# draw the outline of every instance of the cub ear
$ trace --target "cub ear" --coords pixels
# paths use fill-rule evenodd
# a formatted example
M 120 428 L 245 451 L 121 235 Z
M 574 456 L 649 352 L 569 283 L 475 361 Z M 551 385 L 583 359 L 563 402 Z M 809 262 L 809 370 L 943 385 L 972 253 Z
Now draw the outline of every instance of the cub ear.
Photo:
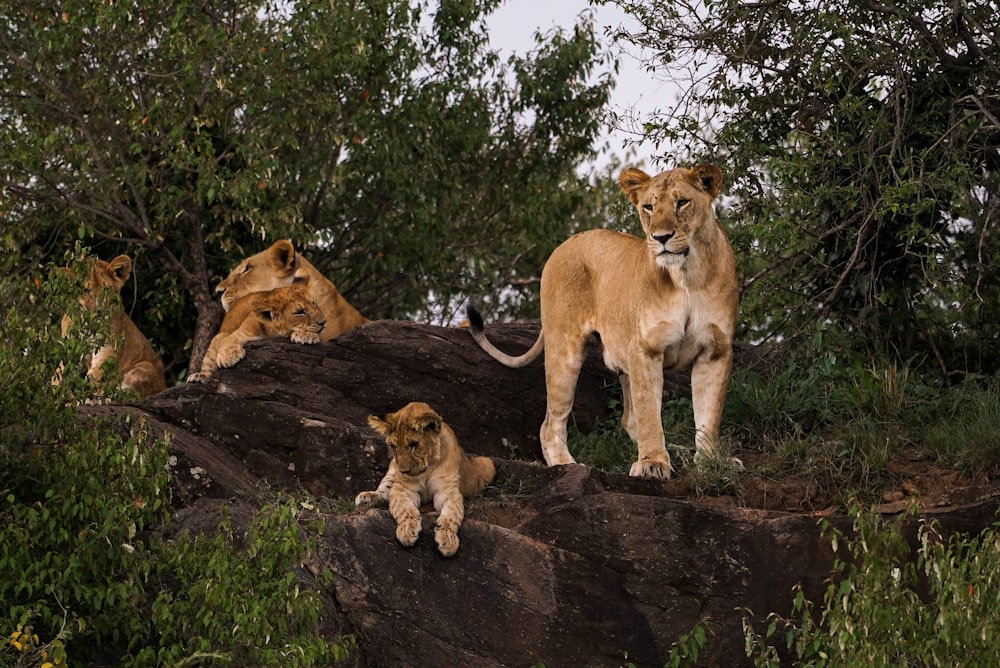
M 721 169 L 715 165 L 703 164 L 694 167 L 690 171 L 690 177 L 694 184 L 710 194 L 713 199 L 719 195 L 723 182 L 723 174 Z
M 384 437 L 388 435 L 391 429 L 390 424 L 382 418 L 370 414 L 367 419 L 369 426 L 378 433 Z
M 281 309 L 280 305 L 277 304 L 267 296 L 260 297 L 262 298 L 255 299 L 251 305 L 251 309 L 255 316 L 261 320 L 274 321 L 277 317 Z
M 293 279 L 293 284 L 298 285 L 302 287 L 307 289 L 309 285 L 310 280 L 310 276 L 305 273 L 297 273 Z
M 294 274 L 298 268 L 297 255 L 293 245 L 290 240 L 279 240 L 272 245 L 268 251 L 269 262 L 274 270 L 279 273 L 283 278 Z
M 441 418 L 435 412 L 429 412 L 420 416 L 417 422 L 419 430 L 423 433 L 437 433 L 440 431 L 441 423 Z
M 120 286 L 124 284 L 128 279 L 130 275 L 132 266 L 132 262 L 129 256 L 123 254 L 114 258 L 108 263 L 108 267 L 111 272 L 116 283 Z
M 641 195 L 652 178 L 642 170 L 634 168 L 627 168 L 620 173 L 619 180 L 619 184 L 622 191 L 626 195 L 633 205 L 637 206 Z

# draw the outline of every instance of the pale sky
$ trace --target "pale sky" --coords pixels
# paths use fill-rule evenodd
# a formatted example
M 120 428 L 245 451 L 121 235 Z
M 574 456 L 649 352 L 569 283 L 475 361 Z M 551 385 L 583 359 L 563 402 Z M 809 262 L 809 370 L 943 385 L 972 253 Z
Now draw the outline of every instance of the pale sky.
M 608 45 L 608 40 L 603 37 L 606 26 L 616 27 L 632 20 L 616 6 L 590 7 L 585 0 L 507 0 L 487 21 L 492 46 L 501 50 L 523 53 L 536 47 L 531 36 L 537 31 L 545 32 L 559 26 L 569 31 L 582 13 L 592 13 L 595 17 L 595 31 Z M 633 110 L 642 118 L 657 107 L 668 107 L 676 101 L 676 95 L 668 84 L 650 75 L 632 54 L 619 52 L 619 71 L 611 100 L 611 107 L 620 113 Z M 610 151 L 626 159 L 622 144 L 630 135 L 608 129 L 604 137 L 610 144 Z M 630 164 L 638 160 L 649 166 L 657 166 L 653 162 L 653 147 L 643 144 L 635 149 L 634 157 L 627 160 Z

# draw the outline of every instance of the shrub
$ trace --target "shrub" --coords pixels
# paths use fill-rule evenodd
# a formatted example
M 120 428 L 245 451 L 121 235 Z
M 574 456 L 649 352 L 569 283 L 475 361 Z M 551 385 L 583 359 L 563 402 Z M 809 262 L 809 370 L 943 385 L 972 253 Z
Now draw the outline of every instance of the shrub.
M 818 619 L 813 605 L 799 589 L 793 600 L 794 618 L 788 619 L 772 613 L 763 636 L 744 618 L 747 654 L 757 666 L 780 666 L 782 653 L 802 666 L 881 666 L 998 665 L 1000 661 L 1000 586 L 1000 522 L 975 537 L 956 535 L 946 540 L 932 523 L 923 524 L 918 531 L 916 556 L 911 555 L 899 524 L 884 525 L 874 512 L 863 513 L 854 508 L 854 532 L 849 536 L 825 526 L 835 552 L 845 557 L 835 561 L 833 577 L 826 590 Z

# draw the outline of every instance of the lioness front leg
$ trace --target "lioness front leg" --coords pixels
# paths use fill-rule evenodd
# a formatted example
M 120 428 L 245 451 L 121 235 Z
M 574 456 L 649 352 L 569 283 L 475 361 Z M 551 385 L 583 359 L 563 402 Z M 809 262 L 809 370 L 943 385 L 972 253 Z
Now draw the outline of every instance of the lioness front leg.
M 439 507 L 440 511 L 435 530 L 435 540 L 441 554 L 446 557 L 450 557 L 454 555 L 459 547 L 460 542 L 457 534 L 462 524 L 464 517 L 464 500 L 458 488 L 439 493 L 435 498 L 435 507 Z
M 414 545 L 420 535 L 421 523 L 419 508 L 420 500 L 418 495 L 405 489 L 398 485 L 394 485 L 389 494 L 389 510 L 397 525 L 396 536 L 400 543 L 408 547 Z
M 661 414 L 662 402 L 663 374 L 662 354 L 651 354 L 640 350 L 630 355 L 628 386 L 631 398 L 632 420 L 635 426 L 638 457 L 630 469 L 629 476 L 662 479 L 669 479 L 672 472 L 672 467 L 669 455 L 666 450 Z

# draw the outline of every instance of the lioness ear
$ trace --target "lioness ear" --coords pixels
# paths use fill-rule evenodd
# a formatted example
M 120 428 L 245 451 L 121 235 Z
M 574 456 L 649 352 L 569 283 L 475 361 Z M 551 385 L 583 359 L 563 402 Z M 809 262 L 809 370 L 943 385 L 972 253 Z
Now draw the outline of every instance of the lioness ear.
M 132 266 L 132 261 L 128 255 L 119 255 L 111 260 L 108 264 L 108 268 L 112 273 L 116 282 L 121 286 L 127 281 L 130 275 Z
M 692 179 L 696 185 L 710 194 L 713 199 L 719 195 L 723 182 L 723 174 L 720 168 L 714 165 L 703 164 L 696 166 L 690 170 Z
M 385 420 L 374 415 L 368 415 L 368 423 L 370 427 L 382 436 L 388 436 L 391 429 L 390 425 Z
M 288 240 L 279 240 L 272 245 L 269 250 L 269 259 L 272 267 L 277 272 L 284 277 L 294 274 L 297 269 L 297 256 L 293 244 Z
M 642 170 L 634 168 L 627 168 L 620 173 L 619 180 L 619 184 L 622 191 L 634 205 L 638 205 L 639 199 L 643 191 L 652 178 Z

